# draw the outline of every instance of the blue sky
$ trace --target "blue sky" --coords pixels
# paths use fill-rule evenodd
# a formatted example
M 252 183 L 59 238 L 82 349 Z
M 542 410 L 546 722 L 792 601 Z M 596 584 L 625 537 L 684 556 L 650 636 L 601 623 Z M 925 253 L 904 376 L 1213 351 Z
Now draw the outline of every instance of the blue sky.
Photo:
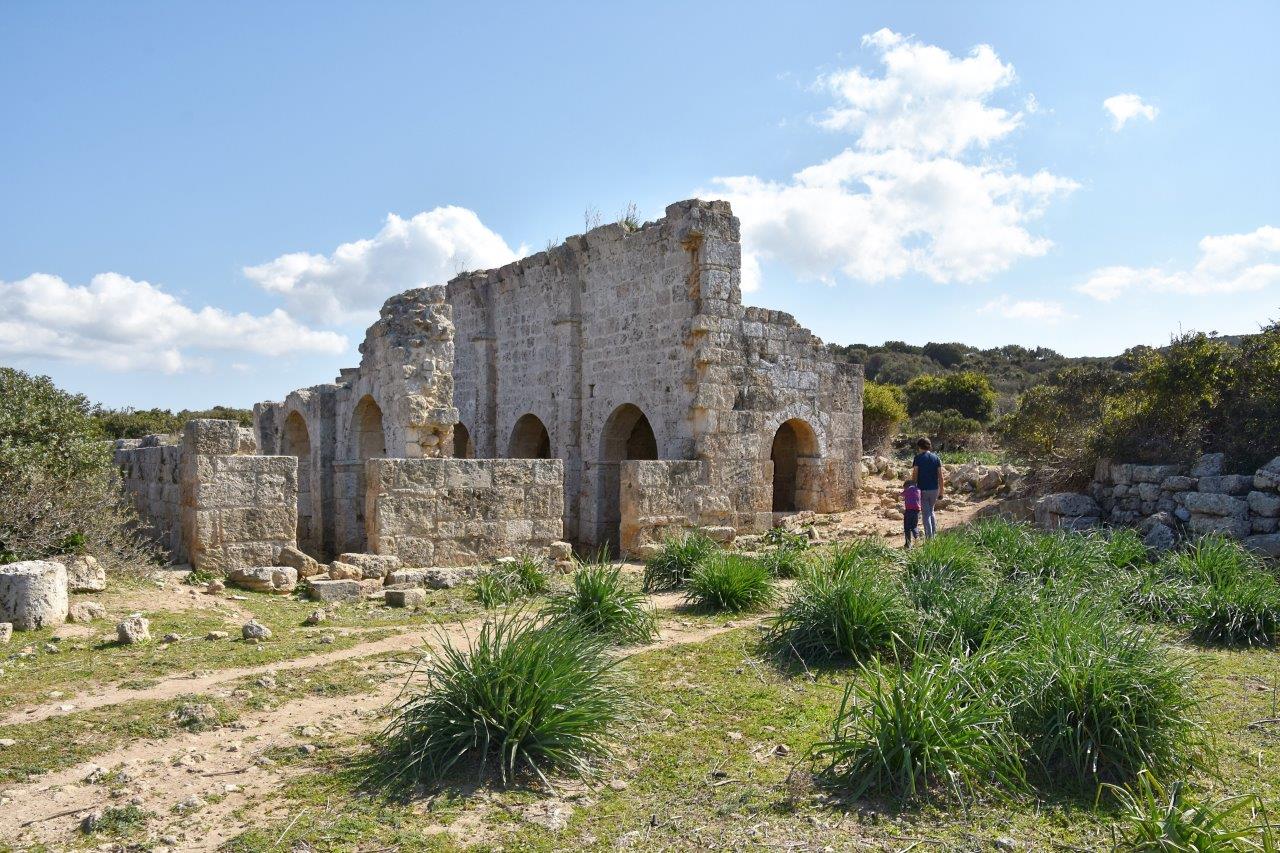
M 1116 353 L 1135 343 L 1159 344 L 1181 328 L 1245 333 L 1280 315 L 1280 62 L 1272 40 L 1280 28 L 1280 4 L 949 3 L 318 4 L 4 3 L 0 17 L 0 362 L 43 373 L 106 404 L 175 407 L 250 403 L 331 378 L 354 362 L 363 327 L 386 294 L 519 255 L 581 231 L 587 206 L 609 221 L 630 201 L 650 220 L 670 202 L 697 194 L 733 200 L 757 287 L 745 300 L 790 311 L 829 342 L 934 341 L 1049 346 L 1069 354 Z

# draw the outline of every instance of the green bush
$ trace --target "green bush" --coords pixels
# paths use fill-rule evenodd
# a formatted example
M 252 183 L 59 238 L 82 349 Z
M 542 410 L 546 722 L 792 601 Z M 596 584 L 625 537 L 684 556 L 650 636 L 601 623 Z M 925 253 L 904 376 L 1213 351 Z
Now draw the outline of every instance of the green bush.
M 917 376 L 906 384 L 905 391 L 908 413 L 914 417 L 926 411 L 941 412 L 953 410 L 962 417 L 984 424 L 991 420 L 995 412 L 997 396 L 985 374 L 969 371 L 960 372 Z
M 976 442 L 983 436 L 983 427 L 980 422 L 964 416 L 952 408 L 944 411 L 925 410 L 912 418 L 907 429 L 911 434 L 930 438 L 935 448 L 941 452 L 948 452 L 964 449 Z
M 14 369 L 0 367 L 0 564 L 73 552 L 94 554 L 109 570 L 141 567 L 154 559 L 154 550 L 136 535 L 136 516 L 123 495 L 110 448 L 92 419 L 88 399 L 59 390 L 48 377 L 35 377 Z
M 1025 785 L 1018 740 L 1011 730 L 1007 712 L 998 705 L 980 680 L 971 677 L 972 662 L 961 659 L 934 659 L 920 654 L 903 670 L 877 663 L 864 665 L 844 693 L 829 740 L 815 744 L 810 753 L 815 760 L 826 762 L 826 777 L 855 799 L 865 794 L 913 798 L 938 787 L 956 793 L 987 791 L 993 782 L 1018 790 Z
M 792 533 L 779 528 L 773 528 L 763 537 L 766 544 L 770 546 L 759 559 L 775 578 L 790 578 L 798 576 L 807 564 L 807 555 L 809 547 L 809 538 L 801 533 Z
M 824 661 L 839 658 L 862 660 L 904 647 L 904 638 L 908 644 L 916 622 L 915 614 L 896 580 L 873 561 L 855 560 L 835 567 L 820 564 L 802 573 L 778 616 L 772 621 L 767 639 L 780 653 L 796 655 L 804 661 Z
M 871 381 L 864 383 L 863 402 L 863 424 L 862 441 L 864 453 L 874 453 L 888 446 L 901 424 L 908 419 L 905 394 L 900 387 Z
M 767 568 L 758 561 L 741 555 L 724 553 L 707 560 L 696 568 L 687 583 L 686 597 L 689 602 L 709 609 L 736 612 L 761 608 L 771 602 L 774 594 L 773 580 Z
M 166 409 L 153 408 L 148 410 L 137 410 L 129 408 L 117 409 L 95 406 L 92 410 L 92 416 L 97 426 L 104 436 L 111 439 L 126 438 L 139 438 L 152 434 L 170 434 L 179 433 L 187 422 L 194 419 L 236 420 L 241 426 L 248 427 L 253 425 L 253 410 L 219 406 L 206 410 L 182 410 L 176 413 Z
M 619 567 L 605 562 L 596 562 L 580 566 L 574 575 L 572 589 L 567 593 L 553 597 L 545 612 L 553 619 L 574 622 L 590 633 L 601 635 L 613 643 L 625 644 L 650 642 L 658 636 L 656 620 L 644 593 L 628 584 Z
M 1191 685 L 1192 673 L 1186 663 L 1172 660 L 1157 638 L 1119 623 L 1106 607 L 1080 602 L 1047 604 L 1023 620 L 1023 627 L 1006 638 L 996 664 L 993 688 L 1002 691 L 1011 709 L 1015 728 L 1048 778 L 1073 780 L 1086 789 L 1099 782 L 1124 782 L 1134 779 L 1144 767 L 1158 773 L 1183 771 L 1194 757 L 1201 730 L 1196 718 L 1198 706 Z
M 499 562 L 476 580 L 474 590 L 477 600 L 487 609 L 513 602 L 520 598 L 544 592 L 548 584 L 543 561 L 528 555 L 521 555 L 513 559 Z
M 1193 796 L 1184 782 L 1177 782 L 1168 792 L 1145 769 L 1132 784 L 1124 787 L 1105 785 L 1116 797 L 1122 811 L 1122 824 L 1113 829 L 1113 850 L 1119 853 L 1146 853 L 1192 851 L 1199 853 L 1234 853 L 1238 851 L 1274 851 L 1277 847 L 1274 829 L 1266 815 L 1265 805 L 1257 795 L 1229 797 L 1212 802 L 1203 802 Z
M 720 550 L 715 542 L 701 532 L 693 532 L 685 535 L 666 539 L 659 554 L 646 562 L 643 578 L 643 589 L 648 592 L 667 591 L 683 587 L 696 569 Z
M 603 638 L 583 631 L 573 623 L 552 623 L 510 612 L 485 623 L 466 649 L 445 638 L 439 649 L 423 659 L 419 670 L 425 684 L 415 688 L 413 679 L 380 738 L 384 753 L 377 765 L 384 784 L 438 784 L 471 764 L 478 780 L 496 764 L 504 783 L 521 771 L 530 771 L 544 780 L 547 771 L 587 772 L 592 759 L 609 755 L 609 731 L 628 707 L 623 686 Z

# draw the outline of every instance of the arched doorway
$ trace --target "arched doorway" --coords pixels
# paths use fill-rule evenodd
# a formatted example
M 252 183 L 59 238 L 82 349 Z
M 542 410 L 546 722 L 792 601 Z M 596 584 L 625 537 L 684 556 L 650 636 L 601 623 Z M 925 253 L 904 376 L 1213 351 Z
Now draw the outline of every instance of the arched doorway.
M 460 422 L 453 427 L 453 458 L 464 459 L 471 459 L 475 457 L 475 450 L 474 443 L 466 426 Z
M 513 428 L 508 447 L 508 457 L 514 459 L 551 459 L 551 448 L 549 434 L 541 420 L 535 415 L 528 413 L 519 418 Z
M 625 404 L 615 409 L 606 422 L 601 438 L 600 457 L 598 464 L 598 484 L 595 544 L 617 548 L 620 540 L 620 462 L 632 460 L 654 460 L 658 458 L 656 438 L 648 419 L 636 405 Z
M 812 487 L 806 474 L 814 461 L 820 456 L 816 435 L 810 425 L 801 419 L 793 418 L 780 425 L 772 440 L 770 459 L 773 463 L 772 508 L 773 512 L 790 512 L 813 508 Z
M 321 559 L 320 525 L 316 516 L 312 477 L 311 441 L 306 423 L 300 412 L 294 411 L 286 417 L 281 438 L 282 455 L 298 457 L 297 478 L 298 493 L 297 506 L 297 543 L 299 548 L 314 558 Z
M 383 458 L 387 454 L 382 412 L 376 401 L 371 396 L 367 395 L 359 401 L 352 415 L 351 443 L 356 453 L 356 480 L 357 484 L 353 508 L 356 521 L 356 528 L 361 550 L 367 545 L 365 506 L 368 488 L 365 462 L 372 458 Z

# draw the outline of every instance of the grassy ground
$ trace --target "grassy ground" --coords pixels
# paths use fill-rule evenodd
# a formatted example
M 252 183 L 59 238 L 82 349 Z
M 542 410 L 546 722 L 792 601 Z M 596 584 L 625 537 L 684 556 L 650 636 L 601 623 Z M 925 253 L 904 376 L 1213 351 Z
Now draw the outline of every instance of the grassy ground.
M 133 605 L 148 592 L 145 580 L 116 584 L 109 594 L 91 597 L 108 607 L 109 617 L 92 625 L 92 635 L 55 639 L 55 633 L 67 634 L 66 628 L 31 631 L 17 635 L 0 660 L 0 711 L 58 698 L 95 685 L 114 685 L 143 688 L 158 678 L 196 670 L 212 670 L 269 664 L 308 655 L 343 649 L 371 639 L 368 633 L 355 634 L 342 629 L 390 630 L 429 625 L 435 619 L 454 619 L 480 612 L 463 589 L 430 591 L 425 607 L 416 611 L 385 607 L 379 602 L 348 603 L 330 609 L 330 618 L 319 627 L 305 627 L 302 620 L 319 605 L 299 597 L 251 593 L 234 593 L 243 599 L 211 599 L 212 606 L 189 609 L 141 609 L 149 621 L 153 642 L 130 646 L 116 644 L 114 622 L 129 612 L 120 605 Z M 273 630 L 271 641 L 255 645 L 239 641 L 240 629 L 250 615 Z M 211 641 L 204 638 L 211 631 L 226 631 L 230 639 Z M 171 632 L 183 638 L 172 644 L 158 641 Z M 324 634 L 332 635 L 332 643 L 321 643 Z
M 566 784 L 559 800 L 535 789 L 452 793 L 406 804 L 363 790 L 367 743 L 334 744 L 310 757 L 294 757 L 308 768 L 281 791 L 295 817 L 248 831 L 231 846 L 236 851 L 263 850 L 274 844 L 330 850 L 390 847 L 401 850 L 475 849 L 722 849 L 800 847 L 987 850 L 1011 840 L 1022 849 L 1103 849 L 1110 843 L 1110 812 L 1094 809 L 1094 799 L 1046 791 L 1005 801 L 961 803 L 937 801 L 905 808 L 874 801 L 845 802 L 822 787 L 803 757 L 808 748 L 827 734 L 846 674 L 837 670 L 811 674 L 781 670 L 761 651 L 757 629 L 739 629 L 701 644 L 638 655 L 625 662 L 640 694 L 635 723 L 621 733 L 622 753 L 590 789 Z M 1271 807 L 1280 802 L 1280 724 L 1248 724 L 1275 716 L 1277 651 L 1220 652 L 1187 649 L 1191 661 L 1201 669 L 1207 724 L 1217 740 L 1218 768 L 1195 781 L 1218 796 L 1257 790 Z M 562 828 L 547 829 L 548 814 L 568 821 Z

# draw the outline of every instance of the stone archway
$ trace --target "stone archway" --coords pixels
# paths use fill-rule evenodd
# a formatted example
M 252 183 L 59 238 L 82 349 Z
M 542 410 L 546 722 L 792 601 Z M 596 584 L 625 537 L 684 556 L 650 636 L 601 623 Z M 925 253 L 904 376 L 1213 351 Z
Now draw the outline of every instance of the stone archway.
M 658 460 L 656 436 L 648 419 L 640 408 L 632 404 L 622 404 L 607 418 L 600 442 L 599 461 L 597 465 L 597 500 L 595 544 L 617 548 L 620 540 L 620 462 L 632 460 Z
M 296 541 L 299 548 L 316 559 L 323 559 L 321 524 L 318 511 L 318 489 L 313 482 L 313 464 L 310 434 L 304 418 L 298 411 L 292 411 L 285 419 L 281 436 L 281 454 L 287 456 L 294 456 L 298 458 L 297 479 L 298 488 Z
M 772 487 L 772 512 L 790 512 L 816 508 L 815 484 L 813 480 L 813 467 L 820 456 L 818 439 L 812 427 L 805 421 L 799 418 L 792 418 L 782 423 L 774 434 L 770 450 L 770 459 L 773 464 Z
M 514 425 L 508 446 L 508 457 L 514 459 L 548 459 L 552 458 L 549 434 L 544 424 L 535 414 L 527 413 L 519 418 Z
M 453 458 L 464 459 L 475 459 L 475 447 L 469 431 L 465 425 L 460 422 L 453 426 Z
M 358 403 L 353 412 L 351 424 L 351 445 L 355 453 L 357 486 L 353 505 L 360 551 L 367 546 L 366 520 L 366 499 L 368 492 L 367 476 L 365 463 L 372 458 L 382 458 L 386 456 L 386 443 L 382 410 L 372 396 L 366 395 Z

